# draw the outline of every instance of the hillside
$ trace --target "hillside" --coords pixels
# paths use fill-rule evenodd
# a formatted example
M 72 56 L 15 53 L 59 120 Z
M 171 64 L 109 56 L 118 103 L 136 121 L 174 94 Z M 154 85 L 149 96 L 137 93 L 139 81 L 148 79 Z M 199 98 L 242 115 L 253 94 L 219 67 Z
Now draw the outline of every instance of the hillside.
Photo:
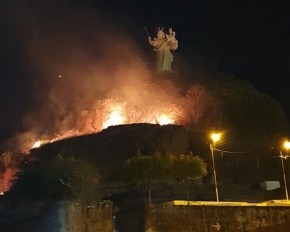
M 73 155 L 87 158 L 99 167 L 105 167 L 125 160 L 135 155 L 137 151 L 138 151 L 145 155 L 151 155 L 154 151 L 158 151 L 162 153 L 166 153 L 179 154 L 188 152 L 189 146 L 189 134 L 185 127 L 176 125 L 166 125 L 162 126 L 154 124 L 131 124 L 129 125 L 122 125 L 110 127 L 98 133 L 71 138 L 44 145 L 39 148 L 31 150 L 31 156 L 38 158 L 49 158 L 61 152 Z

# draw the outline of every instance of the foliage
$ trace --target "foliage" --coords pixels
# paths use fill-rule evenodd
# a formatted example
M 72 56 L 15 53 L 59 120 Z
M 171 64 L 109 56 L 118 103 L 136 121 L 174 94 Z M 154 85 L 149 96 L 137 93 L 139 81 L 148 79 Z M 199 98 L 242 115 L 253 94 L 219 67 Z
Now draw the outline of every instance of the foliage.
M 63 198 L 75 199 L 85 201 L 90 201 L 96 196 L 96 189 L 99 179 L 98 171 L 93 165 L 84 160 L 71 157 L 66 157 L 61 154 L 59 154 L 49 160 L 45 159 L 41 159 L 33 163 L 28 163 L 21 173 L 17 182 L 12 190 L 12 194 L 17 194 L 28 197 L 35 198 L 65 199 Z
M 184 155 L 182 154 L 175 157 L 173 169 L 174 169 L 174 173 L 173 177 L 180 180 L 187 181 L 193 181 L 207 174 L 206 165 L 206 164 L 203 159 L 202 160 L 199 156 L 195 156 L 191 153 L 188 155 Z
M 156 151 L 152 156 L 142 155 L 138 155 L 133 157 L 125 162 L 119 170 L 117 176 L 126 182 L 131 183 L 140 184 L 148 187 L 154 182 L 166 181 L 179 180 L 194 180 L 207 174 L 206 165 L 204 161 L 198 156 L 194 156 L 191 152 L 188 156 L 183 154 L 177 156 L 172 154 L 162 155 Z
M 158 153 L 155 153 L 151 156 L 149 156 L 137 154 L 137 156 L 131 157 L 133 158 L 127 160 L 122 166 L 122 179 L 129 183 L 130 182 L 147 186 L 150 186 L 153 181 L 158 180 L 164 177 L 164 169 L 166 168 L 165 161 L 162 156 Z
M 215 100 L 215 106 L 221 115 L 216 123 L 216 127 L 223 128 L 228 130 L 231 138 L 243 141 L 247 145 L 251 144 L 256 147 L 262 147 L 266 144 L 277 143 L 277 139 L 286 134 L 289 127 L 289 123 L 282 108 L 276 100 L 258 91 L 248 83 L 231 76 L 218 75 L 220 76 L 216 76 L 215 80 L 208 84 L 208 88 L 213 95 Z
M 235 129 L 236 132 L 242 136 L 255 138 L 257 136 L 267 136 L 275 134 L 275 133 L 284 132 L 288 125 L 284 112 L 280 105 L 272 98 L 264 94 L 259 92 L 249 84 L 232 77 L 228 77 L 221 80 L 215 86 L 216 90 L 214 92 L 216 97 L 218 98 L 223 110 L 225 116 L 224 123 Z
M 146 186 L 148 190 L 149 200 L 150 203 L 151 199 L 151 189 L 153 183 L 158 183 L 166 181 L 172 182 L 177 180 L 186 181 L 193 181 L 207 174 L 206 165 L 204 161 L 198 156 L 194 156 L 191 152 L 189 155 L 180 155 L 176 156 L 171 154 L 162 155 L 156 151 L 154 154 L 150 156 L 138 154 L 125 162 L 117 172 L 117 177 L 126 182 L 127 183 L 132 183 L 141 185 Z

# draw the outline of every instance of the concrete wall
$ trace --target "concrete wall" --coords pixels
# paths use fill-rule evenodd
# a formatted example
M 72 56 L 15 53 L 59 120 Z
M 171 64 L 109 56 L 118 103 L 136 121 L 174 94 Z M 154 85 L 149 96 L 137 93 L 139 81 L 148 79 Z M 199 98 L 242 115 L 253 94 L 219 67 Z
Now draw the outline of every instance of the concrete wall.
M 162 232 L 202 232 L 221 231 L 226 232 L 249 231 L 290 231 L 289 227 L 290 223 L 290 207 L 237 207 L 215 206 L 185 206 L 163 205 L 157 205 L 147 210 L 147 220 L 146 231 L 151 232 L 155 231 Z
M 35 231 L 50 232 L 109 232 L 113 231 L 112 212 L 112 206 L 111 202 L 102 202 L 102 203 L 86 205 L 75 202 L 69 201 L 60 201 L 55 204 L 47 214 L 44 219 L 40 221 Z

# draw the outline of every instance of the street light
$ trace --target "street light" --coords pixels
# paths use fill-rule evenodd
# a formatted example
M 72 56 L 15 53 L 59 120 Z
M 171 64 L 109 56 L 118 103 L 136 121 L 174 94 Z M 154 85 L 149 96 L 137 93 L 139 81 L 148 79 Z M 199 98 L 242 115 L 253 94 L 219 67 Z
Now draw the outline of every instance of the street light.
M 290 148 L 290 142 L 289 141 L 285 141 L 283 145 L 284 147 L 287 151 L 288 152 Z
M 219 198 L 217 182 L 216 171 L 215 164 L 214 153 L 214 149 L 216 142 L 220 140 L 221 136 L 221 134 L 219 133 L 212 133 L 210 136 L 210 137 L 212 141 L 210 144 L 211 156 L 212 156 L 213 170 L 214 176 L 215 188 L 216 198 L 217 202 L 219 202 Z
M 287 202 L 289 200 L 288 193 L 287 183 L 286 178 L 284 166 L 284 162 L 283 159 L 287 159 L 288 156 L 283 156 L 282 152 L 280 150 L 280 155 L 279 157 L 281 158 L 281 162 L 283 174 L 284 183 L 285 191 L 286 198 Z M 288 154 L 290 147 L 290 143 L 289 141 L 285 141 L 283 144 L 283 147 L 287 150 L 287 154 Z

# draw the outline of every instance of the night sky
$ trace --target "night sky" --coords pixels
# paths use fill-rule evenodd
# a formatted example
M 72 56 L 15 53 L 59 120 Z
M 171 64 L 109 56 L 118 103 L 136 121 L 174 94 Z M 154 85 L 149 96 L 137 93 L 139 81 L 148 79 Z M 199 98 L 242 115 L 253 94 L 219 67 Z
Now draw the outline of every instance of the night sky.
M 172 26 L 176 32 L 179 43 L 179 48 L 174 54 L 177 60 L 185 63 L 192 68 L 200 68 L 234 75 L 240 79 L 248 81 L 260 91 L 265 93 L 278 100 L 290 116 L 290 94 L 288 81 L 290 70 L 290 2 L 277 0 L 273 1 L 261 0 L 228 1 L 224 0 L 218 1 L 203 0 L 189 1 L 122 1 L 97 0 L 73 1 L 66 0 L 60 1 L 9 0 L 0 2 L 0 29 L 1 33 L 0 42 L 1 49 L 0 58 L 1 67 L 0 72 L 1 81 L 0 86 L 0 140 L 11 135 L 21 126 L 23 116 L 33 108 L 33 82 L 37 77 L 36 73 L 37 65 L 30 63 L 27 44 L 32 38 L 36 40 L 42 36 L 41 30 L 49 31 L 53 25 L 63 26 L 62 32 L 66 34 L 66 30 L 78 34 L 78 28 L 83 25 L 77 25 L 78 17 L 87 18 L 86 23 L 83 27 L 89 25 L 88 30 L 93 30 L 97 33 L 101 34 L 105 27 L 94 26 L 93 17 L 97 17 L 101 25 L 112 25 L 127 34 L 148 56 L 148 62 L 152 62 L 152 49 L 148 44 L 144 25 L 153 37 L 155 29 L 159 24 L 167 28 Z M 59 33 L 54 39 L 62 39 Z M 29 25 L 37 25 L 37 30 Z M 122 38 L 120 38 L 120 47 L 122 44 Z M 46 88 L 40 84 L 39 88 Z

